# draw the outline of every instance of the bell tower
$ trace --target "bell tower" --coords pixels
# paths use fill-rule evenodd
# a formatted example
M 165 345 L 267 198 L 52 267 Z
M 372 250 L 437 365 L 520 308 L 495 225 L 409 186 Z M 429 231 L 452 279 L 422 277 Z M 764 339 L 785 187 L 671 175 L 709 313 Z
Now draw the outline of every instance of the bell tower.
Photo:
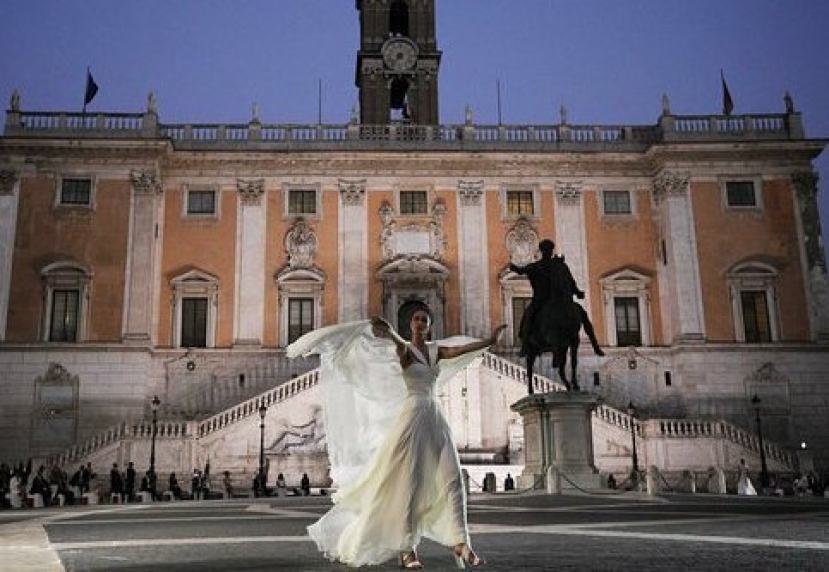
M 357 55 L 355 82 L 359 90 L 360 120 L 363 125 L 385 125 L 398 122 L 420 125 L 435 125 L 439 124 L 438 105 L 438 71 L 441 53 L 437 48 L 435 34 L 435 0 L 355 0 L 360 19 L 360 48 Z

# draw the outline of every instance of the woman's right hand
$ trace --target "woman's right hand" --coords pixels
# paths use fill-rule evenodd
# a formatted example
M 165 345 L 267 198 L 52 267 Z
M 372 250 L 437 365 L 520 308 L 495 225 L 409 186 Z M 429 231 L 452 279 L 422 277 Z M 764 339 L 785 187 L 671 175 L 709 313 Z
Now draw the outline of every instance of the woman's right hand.
M 384 319 L 378 316 L 375 316 L 371 318 L 372 329 L 373 333 L 376 337 L 387 338 L 389 337 L 391 327 L 389 323 Z

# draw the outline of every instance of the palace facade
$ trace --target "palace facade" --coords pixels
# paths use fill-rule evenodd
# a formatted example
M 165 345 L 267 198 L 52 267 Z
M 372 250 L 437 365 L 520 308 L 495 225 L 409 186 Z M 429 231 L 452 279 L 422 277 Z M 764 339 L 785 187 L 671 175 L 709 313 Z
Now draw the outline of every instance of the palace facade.
M 812 164 L 826 142 L 808 137 L 789 97 L 780 114 L 676 116 L 666 96 L 657 123 L 638 125 L 571 125 L 564 110 L 556 123 L 539 125 L 479 125 L 469 110 L 463 124 L 440 124 L 437 108 L 439 53 L 435 42 L 433 2 L 357 2 L 362 25 L 357 75 L 361 106 L 346 125 L 263 124 L 256 109 L 246 124 L 164 124 L 152 93 L 144 112 L 87 114 L 25 110 L 17 93 L 11 98 L 0 149 L 0 459 L 47 458 L 136 461 L 146 453 L 152 397 L 158 396 L 162 463 L 181 471 L 207 459 L 240 470 L 257 464 L 259 405 L 268 405 L 268 457 L 325 452 L 314 393 L 314 362 L 286 362 L 284 348 L 307 330 L 378 314 L 405 330 L 412 303 L 426 303 L 435 314 L 434 336 L 486 335 L 495 324 L 508 324 L 507 341 L 447 391 L 444 399 L 468 461 L 520 463 L 520 431 L 508 405 L 524 393 L 517 354 L 517 327 L 532 292 L 526 279 L 508 270 L 535 260 L 538 240 L 552 237 L 587 296 L 584 302 L 607 357 L 580 356 L 581 387 L 604 396 L 607 431 L 597 431 L 596 456 L 608 470 L 622 470 L 630 455 L 627 426 L 640 431 L 650 464 L 673 469 L 737 464 L 734 455 L 756 457 L 758 423 L 769 446 L 829 471 L 829 290 L 816 201 L 817 177 Z M 707 457 L 698 446 L 713 422 L 729 444 L 729 456 Z M 636 421 L 624 412 L 635 403 Z

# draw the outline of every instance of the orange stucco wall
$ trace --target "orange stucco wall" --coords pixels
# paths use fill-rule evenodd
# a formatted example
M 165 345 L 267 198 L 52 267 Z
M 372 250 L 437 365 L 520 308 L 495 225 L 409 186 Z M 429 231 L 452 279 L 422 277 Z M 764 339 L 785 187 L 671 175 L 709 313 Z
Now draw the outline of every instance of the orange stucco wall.
M 229 347 L 233 341 L 233 320 L 236 254 L 237 192 L 223 190 L 219 193 L 220 213 L 219 218 L 197 219 L 183 217 L 183 203 L 187 192 L 179 187 L 165 190 L 164 235 L 160 291 L 159 346 L 171 346 L 173 339 L 172 325 L 173 321 L 172 309 L 173 291 L 170 280 L 183 273 L 195 269 L 217 277 L 219 284 L 217 327 L 215 341 L 216 347 Z
M 803 341 L 809 338 L 808 312 L 803 295 L 804 287 L 795 231 L 796 227 L 792 191 L 787 182 L 779 179 L 762 182 L 762 208 L 747 210 L 726 208 L 718 182 L 701 182 L 692 184 L 692 197 L 707 334 L 709 341 L 735 341 L 735 336 L 727 280 L 727 272 L 738 263 L 751 259 L 766 260 L 780 271 L 777 284 L 782 336 L 782 341 Z
M 34 342 L 42 338 L 41 327 L 44 309 L 43 290 L 40 272 L 46 265 L 63 261 L 80 263 L 92 271 L 88 303 L 86 335 L 82 341 L 99 342 L 115 342 L 120 340 L 121 333 L 130 197 L 130 185 L 128 181 L 98 179 L 95 184 L 94 209 L 79 207 L 56 207 L 56 182 L 52 177 L 22 178 L 20 189 L 8 317 L 7 341 Z
M 601 216 L 601 191 L 584 193 L 584 210 L 587 253 L 589 262 L 588 277 L 591 294 L 590 306 L 588 310 L 600 343 L 607 343 L 606 334 L 608 325 L 605 320 L 604 303 L 600 281 L 603 277 L 628 267 L 653 279 L 649 291 L 650 297 L 652 345 L 663 345 L 659 298 L 655 262 L 655 231 L 652 219 L 652 207 L 647 192 L 635 192 L 634 206 L 635 212 L 633 217 Z

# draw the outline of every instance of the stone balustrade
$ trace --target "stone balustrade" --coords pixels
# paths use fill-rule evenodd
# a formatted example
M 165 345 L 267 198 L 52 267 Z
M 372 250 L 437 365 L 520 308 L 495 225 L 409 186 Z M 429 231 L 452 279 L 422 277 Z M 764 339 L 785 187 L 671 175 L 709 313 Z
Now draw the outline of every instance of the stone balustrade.
M 263 124 L 256 121 L 245 124 L 161 124 L 156 113 L 97 113 L 93 114 L 10 110 L 7 114 L 4 135 L 8 137 L 137 138 L 170 140 L 176 149 L 276 149 L 280 148 L 353 150 L 388 146 L 438 150 L 467 149 L 616 150 L 641 151 L 654 144 L 679 141 L 689 142 L 726 140 L 803 139 L 804 134 L 800 113 L 775 114 L 662 116 L 655 125 L 571 125 L 566 123 L 545 125 L 479 125 L 470 123 L 428 126 L 396 123 L 386 125 L 334 124 Z
M 719 420 L 688 420 L 666 419 L 651 419 L 646 422 L 647 426 L 644 436 L 653 438 L 670 439 L 719 438 L 733 443 L 760 455 L 760 442 L 756 435 L 725 421 Z M 795 468 L 797 464 L 796 456 L 782 447 L 764 438 L 763 449 L 768 460 L 777 462 L 786 467 Z
M 319 381 L 319 370 L 317 369 L 296 378 L 292 379 L 253 398 L 245 401 L 216 415 L 212 416 L 198 424 L 198 437 L 203 437 L 257 413 L 261 405 L 268 407 L 288 399 L 299 393 L 317 385 Z

